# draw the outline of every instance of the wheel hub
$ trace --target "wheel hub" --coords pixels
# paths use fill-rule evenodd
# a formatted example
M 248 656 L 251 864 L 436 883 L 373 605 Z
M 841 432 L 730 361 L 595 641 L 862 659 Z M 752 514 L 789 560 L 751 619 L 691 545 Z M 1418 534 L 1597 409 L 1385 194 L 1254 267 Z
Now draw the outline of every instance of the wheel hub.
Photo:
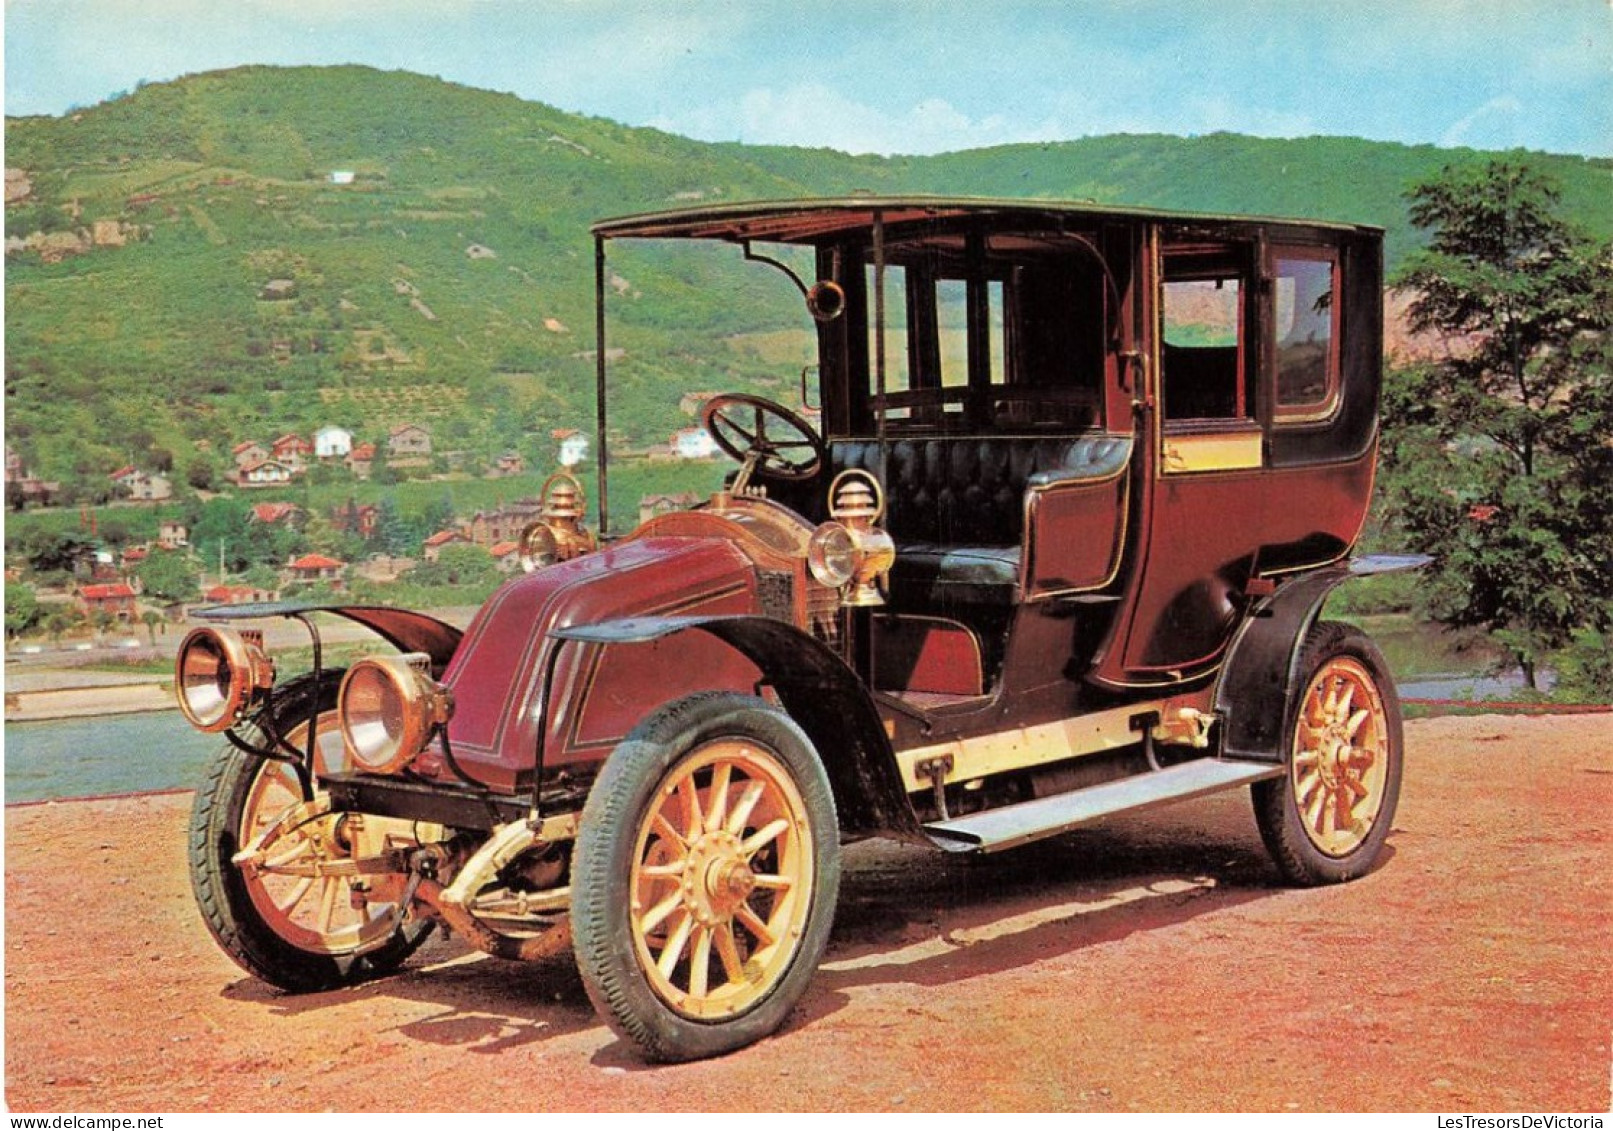
M 728 921 L 756 888 L 756 877 L 743 853 L 740 837 L 731 832 L 721 830 L 701 836 L 691 846 L 682 871 L 681 882 L 684 906 L 700 925 L 711 926 Z

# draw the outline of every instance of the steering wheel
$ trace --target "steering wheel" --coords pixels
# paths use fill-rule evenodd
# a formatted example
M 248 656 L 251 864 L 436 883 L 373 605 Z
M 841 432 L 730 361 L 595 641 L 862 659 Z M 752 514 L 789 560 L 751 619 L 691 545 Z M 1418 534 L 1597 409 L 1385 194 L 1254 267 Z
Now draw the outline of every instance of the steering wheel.
M 808 480 L 818 475 L 828 452 L 823 439 L 809 423 L 782 405 L 758 396 L 736 393 L 718 395 L 706 402 L 701 413 L 702 425 L 725 454 L 746 464 L 748 469 L 768 477 L 790 481 Z M 769 426 L 781 436 L 776 439 L 769 435 Z

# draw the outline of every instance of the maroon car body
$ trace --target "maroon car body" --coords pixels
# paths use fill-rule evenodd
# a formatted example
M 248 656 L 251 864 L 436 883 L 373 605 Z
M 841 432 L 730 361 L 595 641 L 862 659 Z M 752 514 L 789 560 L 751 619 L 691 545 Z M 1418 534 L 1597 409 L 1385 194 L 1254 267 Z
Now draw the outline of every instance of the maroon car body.
M 398 963 L 436 922 L 496 954 L 530 959 L 572 942 L 587 985 L 607 1020 L 657 1058 L 708 1056 L 759 1038 L 783 1022 L 821 954 L 833 914 L 840 838 L 884 834 L 956 851 L 1000 851 L 1113 812 L 1246 785 L 1279 870 L 1301 884 L 1352 879 L 1375 861 L 1400 788 L 1400 717 L 1382 657 L 1359 632 L 1318 619 L 1325 596 L 1349 575 L 1417 564 L 1350 557 L 1372 497 L 1381 349 L 1381 232 L 1355 225 L 1189 215 L 1044 202 L 858 198 L 726 206 L 626 218 L 597 224 L 599 544 L 577 531 L 569 493 L 524 540 L 533 569 L 499 588 L 462 634 L 421 614 L 351 607 L 326 610 L 364 622 L 409 656 L 275 684 L 258 640 L 226 626 L 200 629 L 181 649 L 178 679 L 193 722 L 232 735 L 233 748 L 197 801 L 192 870 L 209 928 L 246 968 L 290 989 L 332 984 Z M 625 239 L 719 241 L 800 288 L 817 344 L 812 411 L 740 393 L 714 398 L 702 419 L 741 468 L 710 501 L 611 537 L 608 516 L 607 250 Z M 310 615 L 308 608 L 262 606 L 219 616 Z

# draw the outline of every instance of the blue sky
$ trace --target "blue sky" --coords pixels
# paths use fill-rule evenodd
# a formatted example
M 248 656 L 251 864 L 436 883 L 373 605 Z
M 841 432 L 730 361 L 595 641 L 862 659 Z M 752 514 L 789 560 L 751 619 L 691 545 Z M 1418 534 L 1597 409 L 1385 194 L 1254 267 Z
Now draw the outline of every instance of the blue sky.
M 1118 132 L 1204 133 L 1223 130 L 1275 137 L 1336 134 L 1395 141 L 1613 156 L 1613 0 L 905 0 L 680 0 L 658 3 L 581 0 L 5 0 L 5 113 L 58 114 L 148 81 L 248 63 L 356 63 L 425 73 L 635 125 L 651 125 L 696 138 L 831 147 L 852 152 L 918 153 Z

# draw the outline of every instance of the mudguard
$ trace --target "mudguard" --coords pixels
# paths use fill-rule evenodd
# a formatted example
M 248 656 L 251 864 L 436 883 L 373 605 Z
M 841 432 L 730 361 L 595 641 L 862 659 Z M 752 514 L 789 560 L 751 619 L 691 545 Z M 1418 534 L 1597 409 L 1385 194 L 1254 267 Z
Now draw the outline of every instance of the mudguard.
M 203 607 L 192 610 L 192 615 L 202 619 L 224 621 L 274 617 L 297 618 L 311 612 L 326 612 L 344 617 L 366 627 L 403 652 L 425 653 L 430 657 L 433 674 L 440 677 L 463 635 L 460 629 L 427 615 L 390 607 L 340 604 L 290 602 L 257 602 Z
M 1289 581 L 1258 603 L 1247 616 L 1230 644 L 1212 706 L 1222 725 L 1221 755 L 1231 759 L 1281 763 L 1288 757 L 1286 736 L 1292 732 L 1291 712 L 1297 709 L 1298 669 L 1304 639 L 1331 591 L 1350 578 L 1420 568 L 1433 560 L 1424 555 L 1371 555 L 1318 570 Z
M 855 835 L 899 835 L 921 840 L 925 838 L 910 804 L 885 729 L 865 685 L 840 657 L 818 640 L 781 621 L 760 615 L 633 617 L 560 628 L 552 631 L 554 638 L 602 646 L 648 643 L 688 631 L 704 631 L 734 648 L 754 664 L 775 691 L 784 710 L 807 732 L 825 765 L 834 795 L 842 831 Z

